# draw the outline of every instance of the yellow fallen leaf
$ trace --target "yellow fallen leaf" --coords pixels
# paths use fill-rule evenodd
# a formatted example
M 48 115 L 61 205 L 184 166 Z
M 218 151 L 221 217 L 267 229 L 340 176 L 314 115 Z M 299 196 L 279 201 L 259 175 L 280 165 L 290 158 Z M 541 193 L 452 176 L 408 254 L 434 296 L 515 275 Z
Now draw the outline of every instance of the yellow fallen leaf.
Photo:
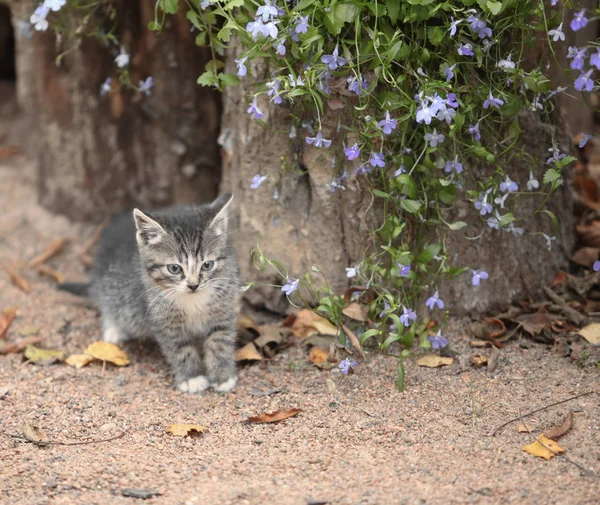
M 250 342 L 243 347 L 237 350 L 235 354 L 235 361 L 258 360 L 262 360 L 262 356 L 260 354 L 257 350 L 253 342 Z
M 292 331 L 297 337 L 304 338 L 316 334 L 337 336 L 339 330 L 326 319 L 308 309 L 301 309 L 297 315 L 292 326 Z
M 173 424 L 166 428 L 166 431 L 176 436 L 184 437 L 187 436 L 196 436 L 204 432 L 206 428 L 200 425 L 194 424 Z
M 487 364 L 488 361 L 486 356 L 485 356 L 481 354 L 475 354 L 471 356 L 471 362 L 477 367 L 481 367 Z
M 453 358 L 449 357 L 442 357 L 437 355 L 429 354 L 431 355 L 426 355 L 418 359 L 416 363 L 420 366 L 431 367 L 433 368 L 453 364 Z
M 533 425 L 525 423 L 520 423 L 516 425 L 516 430 L 521 433 L 529 433 L 533 432 L 535 428 Z
M 522 447 L 522 450 L 532 455 L 548 460 L 552 458 L 559 453 L 565 452 L 565 449 L 558 445 L 558 443 L 548 438 L 542 434 L 538 436 L 537 441 Z
M 20 434 L 28 440 L 32 442 L 37 442 L 41 441 L 45 438 L 45 434 L 36 426 L 32 425 L 28 422 L 25 422 L 19 429 Z
M 313 347 L 310 352 L 309 357 L 310 361 L 315 364 L 319 364 L 326 363 L 327 361 L 328 356 L 328 352 L 318 347 Z
M 271 423 L 280 421 L 297 415 L 303 410 L 294 408 L 286 411 L 278 411 L 271 413 L 264 413 L 257 416 L 249 417 L 246 422 L 253 423 Z
M 119 366 L 125 366 L 131 362 L 125 352 L 116 345 L 112 343 L 101 341 L 90 344 L 84 351 L 84 353 L 102 361 L 107 361 Z
M 65 360 L 67 364 L 76 368 L 81 368 L 89 364 L 94 359 L 91 355 L 87 354 L 72 354 Z
M 581 329 L 578 333 L 590 343 L 594 345 L 600 345 L 600 323 L 593 323 Z
M 39 365 L 46 366 L 56 362 L 64 359 L 64 353 L 63 351 L 48 349 L 43 349 L 39 348 L 32 344 L 24 350 L 24 355 L 27 360 L 31 362 Z

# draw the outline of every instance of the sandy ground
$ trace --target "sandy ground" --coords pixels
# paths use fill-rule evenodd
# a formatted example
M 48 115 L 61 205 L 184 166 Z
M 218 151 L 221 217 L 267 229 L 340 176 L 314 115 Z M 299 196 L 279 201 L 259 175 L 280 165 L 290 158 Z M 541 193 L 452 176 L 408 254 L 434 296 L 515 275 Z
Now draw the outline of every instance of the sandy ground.
M 305 349 L 293 346 L 262 366 L 243 367 L 235 393 L 191 395 L 175 391 L 164 360 L 155 349 L 145 349 L 135 344 L 125 346 L 133 364 L 124 368 L 92 366 L 77 370 L 64 364 L 42 367 L 24 363 L 21 355 L 0 356 L 0 504 L 130 504 L 141 500 L 121 495 L 124 488 L 149 489 L 161 494 L 145 501 L 151 504 L 388 504 L 600 504 L 600 479 L 585 475 L 562 456 L 546 462 L 520 450 L 534 435 L 518 433 L 513 423 L 492 438 L 491 432 L 504 422 L 532 409 L 591 390 L 598 391 L 600 369 L 555 355 L 549 347 L 526 342 L 514 342 L 502 350 L 495 373 L 469 366 L 468 336 L 458 321 L 448 333 L 456 359 L 453 367 L 425 370 L 408 361 L 406 393 L 395 391 L 395 360 L 372 353 L 354 376 L 311 368 Z M 32 168 L 24 156 L 0 162 L 0 263 L 31 259 L 57 237 L 70 237 L 73 243 L 49 264 L 75 281 L 86 277 L 78 255 L 93 229 L 49 214 L 35 204 Z M 28 296 L 12 285 L 0 270 L 0 308 L 16 306 L 20 313 L 7 338 L 15 341 L 21 332 L 37 327 L 46 338 L 42 345 L 80 353 L 87 344 L 100 338 L 97 314 L 69 295 L 56 292 L 52 280 L 27 272 L 34 291 Z M 558 423 L 569 410 L 576 412 L 573 430 L 560 440 L 570 459 L 600 474 L 600 396 L 596 393 L 533 415 L 529 421 L 540 429 Z M 25 421 L 39 426 L 50 440 L 75 441 L 105 438 L 124 433 L 117 441 L 88 445 L 40 447 L 11 437 Z M 279 424 L 261 425 L 243 423 L 248 416 L 286 408 L 300 408 L 304 412 Z M 179 438 L 165 432 L 166 425 L 180 422 L 199 423 L 208 429 L 197 438 Z M 280 387 L 280 393 L 257 396 Z

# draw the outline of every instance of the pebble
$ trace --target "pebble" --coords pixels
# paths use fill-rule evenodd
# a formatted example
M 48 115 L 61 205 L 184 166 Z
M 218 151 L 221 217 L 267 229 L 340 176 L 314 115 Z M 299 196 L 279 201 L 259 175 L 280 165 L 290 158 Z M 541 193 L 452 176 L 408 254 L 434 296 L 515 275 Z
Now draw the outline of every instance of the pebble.
M 100 426 L 99 430 L 103 432 L 105 432 L 113 430 L 117 428 L 117 427 L 116 423 L 112 422 Z

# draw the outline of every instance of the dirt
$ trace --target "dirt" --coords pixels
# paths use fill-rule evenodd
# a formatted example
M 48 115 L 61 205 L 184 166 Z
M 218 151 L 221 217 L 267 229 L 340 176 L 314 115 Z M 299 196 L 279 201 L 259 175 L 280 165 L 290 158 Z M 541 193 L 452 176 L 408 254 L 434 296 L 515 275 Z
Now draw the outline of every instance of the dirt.
M 470 355 L 481 351 L 468 348 L 464 321 L 455 321 L 446 332 L 456 359 L 452 366 L 436 369 L 418 368 L 412 359 L 406 362 L 407 390 L 402 394 L 395 389 L 396 360 L 371 352 L 353 375 L 318 370 L 308 363 L 306 348 L 294 345 L 263 365 L 241 367 L 239 387 L 231 394 L 189 395 L 175 390 L 164 360 L 155 348 L 125 345 L 133 364 L 120 368 L 95 364 L 76 370 L 63 363 L 42 367 L 26 363 L 20 353 L 0 357 L 0 504 L 133 504 L 141 499 L 122 495 L 147 490 L 158 493 L 144 502 L 150 504 L 380 504 L 599 504 L 600 498 L 600 399 L 598 392 L 600 370 L 583 359 L 574 361 L 552 352 L 551 348 L 527 341 L 513 342 L 501 350 L 494 373 L 470 365 Z M 32 259 L 56 238 L 67 237 L 72 240 L 63 252 L 47 264 L 73 280 L 85 279 L 86 272 L 78 256 L 94 229 L 48 213 L 35 203 L 34 176 L 30 161 L 23 155 L 0 161 L 0 264 Z M 46 339 L 39 345 L 77 353 L 101 336 L 96 312 L 71 295 L 55 291 L 54 281 L 29 270 L 23 274 L 33 287 L 30 295 L 20 291 L 0 270 L 0 307 L 17 306 L 18 316 L 8 333 L 8 341 L 21 339 L 19 332 L 36 332 Z M 590 477 L 561 455 L 547 462 L 521 451 L 543 428 L 560 423 L 569 409 L 574 412 L 574 428 L 559 441 L 569 459 L 595 474 Z M 114 441 L 87 445 L 53 445 L 41 447 L 12 437 L 26 421 L 39 427 L 50 441 L 88 441 L 123 435 Z M 587 391 L 595 393 L 530 416 L 527 422 L 536 426 L 535 434 L 518 433 L 513 422 L 493 438 L 492 431 L 507 420 L 537 408 Z M 289 407 L 303 409 L 299 415 L 276 424 L 248 424 L 243 421 L 250 416 Z M 178 438 L 165 431 L 171 423 L 196 423 L 207 429 L 195 438 Z

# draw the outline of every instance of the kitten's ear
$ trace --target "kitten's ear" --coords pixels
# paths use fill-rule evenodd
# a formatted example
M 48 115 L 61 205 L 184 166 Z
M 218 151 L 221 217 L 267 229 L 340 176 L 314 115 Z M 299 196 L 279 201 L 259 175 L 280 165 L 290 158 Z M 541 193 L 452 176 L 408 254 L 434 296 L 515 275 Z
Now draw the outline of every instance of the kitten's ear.
M 233 193 L 227 193 L 216 199 L 211 205 L 211 208 L 215 209 L 217 213 L 210 224 L 210 228 L 218 235 L 226 233 L 229 216 L 231 209 L 231 203 L 233 199 Z
M 160 242 L 166 233 L 163 227 L 153 219 L 136 208 L 133 212 L 134 219 L 137 230 L 136 237 L 139 245 L 152 245 Z

